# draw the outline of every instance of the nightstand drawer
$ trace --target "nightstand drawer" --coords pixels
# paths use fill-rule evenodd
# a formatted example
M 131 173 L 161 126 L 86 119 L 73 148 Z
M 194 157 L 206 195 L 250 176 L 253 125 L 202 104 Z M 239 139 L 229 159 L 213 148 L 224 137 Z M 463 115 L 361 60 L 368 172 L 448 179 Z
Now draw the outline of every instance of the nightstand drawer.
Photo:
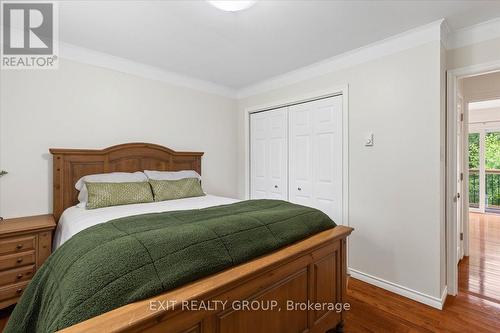
M 1 272 L 0 273 L 0 286 L 4 286 L 6 285 L 18 283 L 24 281 L 29 280 L 33 277 L 35 270 L 35 265 L 29 265 L 31 266 L 26 266 Z
M 24 282 L 13 285 L 6 287 L 1 287 L 0 290 L 0 301 L 9 300 L 7 299 L 17 298 L 21 296 L 29 282 L 30 281 L 25 281 L 27 282 Z
M 5 219 L 0 222 L 0 310 L 16 303 L 28 283 L 33 277 L 36 271 L 41 267 L 44 262 L 51 254 L 51 248 L 52 234 L 56 224 L 53 215 L 44 215 Z M 2 326 L 0 317 L 0 332 Z
M 27 236 L 22 236 L 7 238 L 0 239 L 0 255 L 5 254 L 18 252 L 35 249 L 36 243 L 36 235 L 25 235 Z
M 29 251 L 27 252 L 23 252 L 0 256 L 0 271 L 23 266 L 35 263 L 35 251 Z

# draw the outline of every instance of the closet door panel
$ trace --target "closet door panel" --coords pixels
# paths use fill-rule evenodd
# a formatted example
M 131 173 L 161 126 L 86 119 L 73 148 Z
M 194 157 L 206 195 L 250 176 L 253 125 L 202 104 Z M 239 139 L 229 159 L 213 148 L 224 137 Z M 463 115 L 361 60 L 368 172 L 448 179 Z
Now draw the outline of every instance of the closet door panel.
M 268 163 L 267 158 L 267 120 L 264 114 L 252 114 L 250 119 L 251 137 L 250 157 L 251 163 L 251 198 L 256 199 L 260 199 L 267 198 L 268 194 L 267 167 Z
M 287 164 L 288 156 L 287 133 L 287 108 L 283 108 L 276 110 L 268 111 L 270 128 L 269 147 L 270 147 L 269 154 L 269 188 L 270 198 L 277 199 L 286 200 L 288 199 L 287 186 L 288 168 Z
M 275 199 L 288 200 L 287 180 L 288 176 L 288 168 L 287 164 L 288 156 L 287 131 L 287 108 L 280 109 L 252 114 L 250 117 L 251 136 L 250 140 L 251 172 L 251 199 Z
M 290 157 L 289 171 L 290 177 L 289 184 L 290 201 L 319 209 L 327 214 L 338 223 L 342 224 L 342 97 L 333 97 L 316 101 L 301 104 L 290 107 L 290 142 L 289 153 Z
M 290 201 L 299 204 L 309 206 L 313 206 L 312 197 L 312 166 L 310 160 L 312 157 L 311 117 L 308 108 L 304 103 L 300 105 L 293 106 L 289 108 L 290 126 L 289 173 L 289 187 Z
M 322 210 L 338 223 L 342 223 L 342 118 L 342 97 L 334 97 L 315 102 L 314 108 L 312 108 L 312 117 L 313 121 L 312 134 L 314 144 L 313 159 L 313 171 L 314 195 L 315 207 Z

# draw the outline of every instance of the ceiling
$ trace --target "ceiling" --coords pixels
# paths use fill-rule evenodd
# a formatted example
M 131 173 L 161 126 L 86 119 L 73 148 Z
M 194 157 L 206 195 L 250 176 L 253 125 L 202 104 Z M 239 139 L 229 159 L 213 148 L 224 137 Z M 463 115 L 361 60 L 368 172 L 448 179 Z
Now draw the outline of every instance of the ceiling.
M 241 12 L 226 12 L 216 9 L 203 0 L 195 1 L 73 1 L 59 2 L 59 37 L 64 42 L 121 57 L 183 75 L 238 89 L 371 43 L 445 17 L 451 29 L 457 29 L 500 16 L 500 1 L 276 1 L 260 0 L 253 7 Z

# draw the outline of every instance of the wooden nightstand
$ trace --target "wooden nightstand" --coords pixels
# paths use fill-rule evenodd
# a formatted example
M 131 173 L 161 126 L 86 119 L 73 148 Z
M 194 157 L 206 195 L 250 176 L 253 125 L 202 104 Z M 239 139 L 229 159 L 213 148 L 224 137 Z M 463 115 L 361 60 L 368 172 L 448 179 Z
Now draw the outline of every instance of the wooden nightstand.
M 43 263 L 51 253 L 52 233 L 56 225 L 52 215 L 42 215 L 36 216 L 11 219 L 6 219 L 0 222 L 0 309 L 16 303 L 36 271 Z

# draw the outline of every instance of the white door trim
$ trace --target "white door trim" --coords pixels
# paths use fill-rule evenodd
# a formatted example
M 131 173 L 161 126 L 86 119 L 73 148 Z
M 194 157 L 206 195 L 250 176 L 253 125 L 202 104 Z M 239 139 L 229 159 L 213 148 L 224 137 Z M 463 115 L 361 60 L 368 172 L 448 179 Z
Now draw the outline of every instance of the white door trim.
M 457 121 L 456 117 L 457 89 L 458 79 L 500 70 L 500 61 L 491 62 L 455 69 L 447 71 L 447 84 L 446 137 L 447 142 L 446 147 L 446 196 L 445 200 L 446 204 L 446 239 L 447 249 L 446 266 L 447 286 L 448 294 L 455 295 L 458 293 L 458 268 L 456 264 L 457 260 L 457 236 L 456 209 L 454 199 L 457 189 L 457 157 L 456 153 Z M 468 246 L 468 242 L 464 242 L 464 246 Z M 463 231 L 468 231 L 468 225 Z M 468 189 L 468 184 L 466 184 L 466 192 Z M 468 253 L 468 248 L 463 252 Z
M 264 111 L 323 98 L 343 95 L 343 108 L 343 146 L 342 150 L 343 164 L 343 189 L 342 193 L 343 201 L 342 207 L 343 211 L 343 225 L 349 225 L 349 207 L 348 203 L 349 195 L 349 177 L 348 173 L 349 167 L 349 155 L 348 151 L 349 145 L 349 134 L 348 136 L 349 125 L 348 118 L 349 96 L 348 92 L 349 88 L 347 84 L 336 86 L 326 90 L 307 93 L 281 100 L 277 100 L 263 105 L 259 105 L 248 107 L 244 109 L 244 134 L 245 138 L 244 165 L 245 170 L 244 174 L 245 180 L 244 194 L 246 199 L 250 198 L 250 130 L 249 126 L 250 122 L 250 114 L 257 112 Z

